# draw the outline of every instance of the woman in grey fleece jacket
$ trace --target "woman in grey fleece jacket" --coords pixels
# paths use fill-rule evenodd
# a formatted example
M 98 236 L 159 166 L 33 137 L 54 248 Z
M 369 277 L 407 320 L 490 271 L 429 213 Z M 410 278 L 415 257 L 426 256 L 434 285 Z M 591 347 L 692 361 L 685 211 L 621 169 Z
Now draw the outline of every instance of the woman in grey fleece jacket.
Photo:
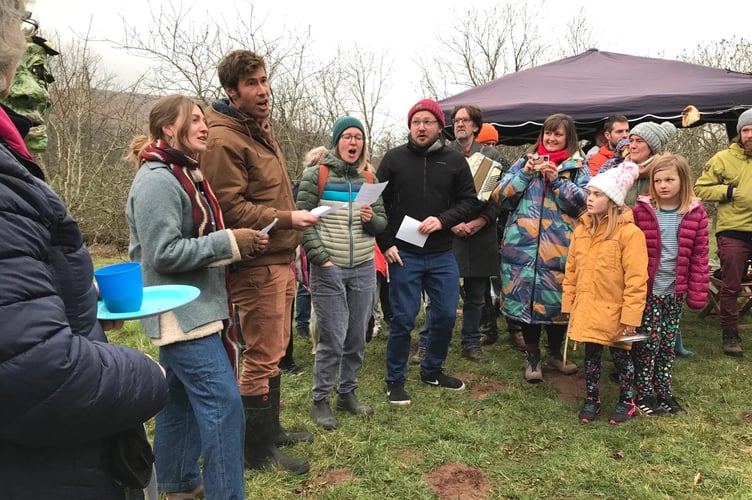
M 170 401 L 156 417 L 154 450 L 159 488 L 170 498 L 196 498 L 205 490 L 206 498 L 241 499 L 245 497 L 243 454 L 244 412 L 235 376 L 219 334 L 230 315 L 226 281 L 225 265 L 262 251 L 269 239 L 250 229 L 225 230 L 219 205 L 192 155 L 205 150 L 208 131 L 202 109 L 185 96 L 172 95 L 160 99 L 150 112 L 150 137 L 139 136 L 131 143 L 132 159 L 139 168 L 127 199 L 126 215 L 130 229 L 129 255 L 135 261 L 141 261 L 144 285 L 182 284 L 197 286 L 202 293 L 194 302 L 157 316 L 143 319 L 142 324 L 147 336 L 160 348 L 160 362 L 166 369 Z M 203 459 L 203 482 L 199 464 L 200 455 Z
M 305 231 L 302 243 L 310 264 L 310 282 L 312 303 L 318 318 L 319 341 L 315 356 L 314 371 L 312 418 L 317 425 L 328 430 L 335 429 L 338 423 L 329 406 L 329 398 L 339 369 L 337 409 L 354 414 L 371 414 L 373 409 L 359 402 L 354 392 L 358 384 L 357 376 L 363 361 L 367 323 L 372 310 L 376 279 L 374 260 L 374 235 L 384 230 L 387 223 L 381 198 L 371 205 L 361 205 L 353 201 L 367 178 L 363 171 L 367 166 L 364 127 L 355 117 L 342 117 L 333 124 L 333 149 L 327 152 L 322 162 L 328 173 L 324 174 L 320 165 L 310 167 L 303 173 L 297 197 L 297 209 L 311 210 L 320 205 L 345 205 L 340 209 L 321 218 L 319 222 Z M 323 190 L 318 185 L 325 180 Z

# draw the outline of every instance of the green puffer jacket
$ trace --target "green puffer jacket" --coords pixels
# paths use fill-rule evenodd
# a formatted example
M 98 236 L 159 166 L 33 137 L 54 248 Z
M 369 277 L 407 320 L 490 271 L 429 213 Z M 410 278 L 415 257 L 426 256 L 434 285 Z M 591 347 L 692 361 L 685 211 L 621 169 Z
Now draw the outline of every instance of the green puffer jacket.
M 310 167 L 304 171 L 300 184 L 296 204 L 298 209 L 311 210 L 320 205 L 330 206 L 346 203 L 344 207 L 321 218 L 319 222 L 305 231 L 302 244 L 310 263 L 320 266 L 330 260 L 336 266 L 351 268 L 374 259 L 374 236 L 386 229 L 387 221 L 381 197 L 372 206 L 374 213 L 370 221 L 366 223 L 361 221 L 359 212 L 360 204 L 353 202 L 363 183 L 368 182 L 363 173 L 357 172 L 355 165 L 346 163 L 328 151 L 321 163 L 329 167 L 329 174 L 320 198 L 319 195 L 319 166 Z

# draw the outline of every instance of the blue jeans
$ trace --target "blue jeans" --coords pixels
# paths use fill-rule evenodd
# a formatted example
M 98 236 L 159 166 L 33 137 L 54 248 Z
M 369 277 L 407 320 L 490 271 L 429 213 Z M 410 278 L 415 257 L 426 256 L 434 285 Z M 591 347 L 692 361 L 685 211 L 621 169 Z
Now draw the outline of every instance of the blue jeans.
M 294 317 L 296 328 L 304 327 L 308 328 L 310 320 L 311 310 L 311 295 L 303 284 L 299 282 L 295 299 L 295 315 Z
M 390 301 L 392 308 L 392 316 L 386 354 L 386 382 L 404 382 L 410 350 L 410 334 L 415 325 L 421 302 L 421 292 L 425 290 L 429 298 L 431 306 L 425 357 L 421 364 L 421 369 L 427 373 L 433 373 L 441 370 L 446 357 L 454 325 L 459 297 L 458 281 L 459 273 L 456 261 L 451 251 L 441 252 L 422 255 L 400 250 L 400 256 L 404 265 L 389 263 L 390 283 Z
M 319 401 L 331 395 L 339 371 L 338 393 L 342 394 L 352 392 L 358 385 L 358 374 L 363 362 L 367 324 L 373 309 L 373 300 L 376 283 L 376 273 L 373 259 L 353 268 L 334 266 L 322 267 L 312 264 L 310 274 L 312 299 L 317 316 L 319 339 L 315 356 L 312 393 L 314 401 Z
M 169 391 L 168 403 L 156 416 L 154 444 L 155 462 L 159 489 L 164 492 L 190 491 L 202 483 L 198 457 L 203 456 L 203 481 L 207 499 L 245 499 L 244 468 L 243 464 L 245 417 L 237 382 L 218 333 L 202 338 L 160 346 L 159 363 L 165 368 Z
M 465 297 L 463 303 L 463 314 L 461 336 L 461 341 L 462 349 L 465 350 L 475 347 L 480 347 L 480 324 L 484 303 L 484 298 L 486 287 L 489 282 L 489 278 L 485 277 L 465 277 L 463 280 L 463 288 L 465 293 Z M 429 328 L 431 304 L 427 301 L 425 312 L 425 321 L 423 326 L 419 332 L 419 347 L 426 349 Z

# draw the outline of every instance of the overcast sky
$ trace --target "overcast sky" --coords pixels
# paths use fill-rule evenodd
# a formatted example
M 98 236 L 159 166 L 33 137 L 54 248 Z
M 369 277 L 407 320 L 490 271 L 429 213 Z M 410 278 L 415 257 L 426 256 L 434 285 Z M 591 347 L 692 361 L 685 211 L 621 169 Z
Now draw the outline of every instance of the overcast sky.
M 294 31 L 311 27 L 313 52 L 325 60 L 334 54 L 338 45 L 357 44 L 371 48 L 373 52 L 386 51 L 394 61 L 392 91 L 385 102 L 392 115 L 404 115 L 412 104 L 421 98 L 418 82 L 419 72 L 415 64 L 416 54 L 430 48 L 435 42 L 435 35 L 452 29 L 453 13 L 465 10 L 461 2 L 444 0 L 421 1 L 417 0 L 332 1 L 324 0 L 214 0 L 203 2 L 184 0 L 184 6 L 192 6 L 192 14 L 199 18 L 205 17 L 207 11 L 233 13 L 237 6 L 254 5 L 254 13 L 261 18 L 265 17 L 264 34 L 271 34 L 275 25 Z M 539 24 L 556 36 L 561 36 L 565 26 L 583 8 L 598 49 L 643 56 L 675 58 L 685 49 L 691 51 L 699 44 L 709 44 L 731 36 L 751 38 L 752 2 L 745 0 L 728 0 L 723 2 L 674 0 L 632 0 L 625 2 L 602 0 L 545 0 Z M 56 30 L 64 41 L 77 33 L 85 33 L 90 23 L 92 38 L 117 38 L 122 31 L 121 15 L 132 24 L 148 23 L 149 0 L 37 0 L 30 5 L 35 18 L 40 22 L 43 34 Z M 112 72 L 128 66 L 121 53 L 111 51 L 103 44 L 97 48 Z M 485 10 L 495 4 L 493 0 L 465 3 Z M 541 2 L 535 1 L 530 6 L 539 6 Z M 152 0 L 152 5 L 159 5 L 159 0 Z

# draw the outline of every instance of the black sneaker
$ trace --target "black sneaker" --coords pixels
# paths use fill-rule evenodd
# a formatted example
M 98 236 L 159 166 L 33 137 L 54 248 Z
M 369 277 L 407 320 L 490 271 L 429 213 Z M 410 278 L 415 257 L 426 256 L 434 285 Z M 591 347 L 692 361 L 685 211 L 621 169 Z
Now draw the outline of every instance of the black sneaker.
M 628 402 L 622 402 L 620 401 L 617 405 L 608 422 L 613 425 L 624 423 L 630 420 L 636 411 L 636 407 L 634 403 L 630 401 Z
M 441 371 L 430 373 L 426 373 L 421 370 L 421 379 L 424 383 L 432 386 L 443 387 L 452 390 L 459 391 L 464 389 L 465 385 L 462 380 L 445 374 Z
M 601 411 L 600 404 L 600 399 L 594 400 L 586 399 L 582 409 L 577 416 L 584 425 L 591 422 L 599 415 Z
M 401 406 L 410 405 L 411 403 L 410 397 L 404 389 L 404 383 L 400 382 L 388 382 L 387 385 L 387 394 L 388 402 L 392 404 Z
M 661 405 L 656 402 L 656 397 L 652 395 L 642 398 L 638 398 L 636 401 L 636 405 L 642 414 L 646 416 L 665 416 L 668 412 Z
M 678 402 L 673 395 L 670 394 L 665 396 L 658 396 L 658 403 L 663 410 L 671 414 L 671 415 L 686 414 L 687 412 Z

